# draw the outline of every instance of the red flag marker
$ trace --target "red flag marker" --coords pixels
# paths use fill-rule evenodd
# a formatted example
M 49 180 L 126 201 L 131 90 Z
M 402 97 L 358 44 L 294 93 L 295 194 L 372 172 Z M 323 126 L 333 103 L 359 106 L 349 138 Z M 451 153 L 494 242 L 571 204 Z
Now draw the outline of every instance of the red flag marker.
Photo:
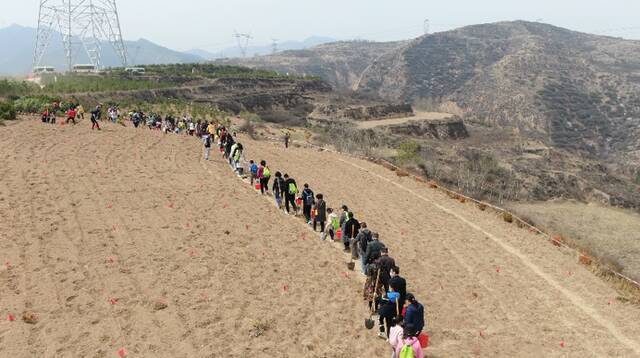
M 125 348 L 120 348 L 117 352 L 120 357 L 123 358 L 127 356 L 127 352 L 126 352 Z
M 500 267 L 496 267 L 496 272 L 499 273 L 500 273 L 501 270 Z
M 249 226 L 247 223 L 245 226 L 246 230 L 249 230 Z
M 11 264 L 8 260 L 6 263 L 5 261 L 5 266 L 7 269 L 11 268 Z
M 564 340 L 561 340 L 560 343 L 560 347 L 563 348 L 565 347 L 565 343 Z
M 567 275 L 568 277 L 572 276 L 573 273 L 571 271 L 567 271 Z
M 342 272 L 341 274 L 344 278 L 348 278 L 349 276 L 347 272 Z
M 108 203 L 106 207 L 109 209 L 110 209 L 114 206 L 110 203 L 109 204 Z
M 480 337 L 484 337 L 484 335 L 483 331 L 479 331 L 479 333 Z
M 115 260 L 114 259 L 112 256 L 109 256 L 107 259 L 108 262 L 110 263 L 114 263 Z
M 175 208 L 174 207 L 174 205 L 175 204 L 171 203 L 170 204 L 169 203 L 167 207 L 171 209 Z
M 185 228 L 191 228 L 191 224 L 189 223 L 188 222 L 185 226 L 187 227 Z
M 228 204 L 225 203 L 223 206 L 223 208 L 228 208 Z
M 190 252 L 188 253 L 190 257 L 195 257 L 196 255 L 195 251 L 192 249 L 188 251 Z
M 116 227 L 114 224 L 112 227 L 113 232 L 114 231 L 116 231 Z
M 283 284 L 282 289 L 284 292 L 287 292 L 289 287 L 288 286 L 287 284 Z
M 11 322 L 15 321 L 15 316 L 13 314 L 9 313 L 8 316 L 8 321 Z
M 112 304 L 110 305 L 116 305 L 118 303 L 118 299 L 116 298 L 112 298 L 108 301 Z

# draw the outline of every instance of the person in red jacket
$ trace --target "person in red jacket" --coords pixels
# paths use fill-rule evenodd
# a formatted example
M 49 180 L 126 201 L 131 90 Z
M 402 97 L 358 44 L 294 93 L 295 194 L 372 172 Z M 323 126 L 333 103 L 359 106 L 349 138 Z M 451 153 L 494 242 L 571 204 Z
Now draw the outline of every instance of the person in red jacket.
M 74 108 L 70 108 L 67 112 L 67 116 L 66 123 L 72 122 L 75 126 L 76 122 L 75 119 L 77 114 L 75 109 Z

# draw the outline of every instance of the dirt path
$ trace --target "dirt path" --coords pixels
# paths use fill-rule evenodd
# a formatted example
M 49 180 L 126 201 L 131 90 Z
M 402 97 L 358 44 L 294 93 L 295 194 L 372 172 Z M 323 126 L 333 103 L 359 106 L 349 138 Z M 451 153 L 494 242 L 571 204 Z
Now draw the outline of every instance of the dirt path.
M 270 201 L 239 180 L 218 157 L 208 163 L 201 160 L 198 140 L 108 124 L 103 132 L 91 132 L 86 125 L 49 127 L 34 120 L 0 129 L 3 138 L 0 195 L 0 263 L 10 263 L 0 268 L 0 355 L 20 357 L 45 356 L 115 356 L 122 346 L 133 356 L 176 357 L 299 357 L 387 357 L 387 345 L 361 326 L 366 311 L 360 295 L 361 276 L 344 272 L 346 258 L 337 245 L 321 242 L 299 221 L 278 212 Z M 617 301 L 617 293 L 576 263 L 575 259 L 527 232 L 418 183 L 370 163 L 315 149 L 293 148 L 285 152 L 278 144 L 243 139 L 248 159 L 266 159 L 273 170 L 288 171 L 301 184 L 308 180 L 316 191 L 324 193 L 332 207 L 346 203 L 380 235 L 400 265 L 409 287 L 425 305 L 433 344 L 428 356 L 527 356 L 625 357 L 640 356 L 640 309 Z M 24 309 L 37 313 L 39 322 L 29 326 L 19 318 Z M 265 325 L 267 330 L 255 338 L 256 327 Z M 9 312 L 19 317 L 14 323 L 5 320 Z
M 415 116 L 411 117 L 407 117 L 387 119 L 380 120 L 366 121 L 362 121 L 356 122 L 359 129 L 368 129 L 382 126 L 386 126 L 406 123 L 412 121 L 444 120 L 453 116 L 447 113 L 429 112 L 418 112 Z

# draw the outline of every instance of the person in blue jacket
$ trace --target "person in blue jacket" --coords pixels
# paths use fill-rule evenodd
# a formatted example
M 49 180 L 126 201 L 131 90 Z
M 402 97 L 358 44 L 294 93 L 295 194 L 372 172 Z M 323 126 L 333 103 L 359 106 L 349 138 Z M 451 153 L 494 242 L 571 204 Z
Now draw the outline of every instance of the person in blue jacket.
M 422 304 L 418 302 L 414 295 L 411 293 L 407 293 L 406 298 L 409 303 L 406 309 L 404 320 L 405 328 L 409 325 L 415 328 L 416 336 L 418 336 L 422 331 L 424 327 L 424 308 Z

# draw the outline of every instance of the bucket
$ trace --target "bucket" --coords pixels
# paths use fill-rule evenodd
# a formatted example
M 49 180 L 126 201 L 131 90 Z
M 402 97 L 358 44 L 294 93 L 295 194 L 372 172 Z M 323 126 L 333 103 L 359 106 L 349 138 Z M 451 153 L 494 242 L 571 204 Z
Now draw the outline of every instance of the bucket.
M 423 332 L 421 332 L 418 337 L 418 339 L 422 348 L 427 348 L 428 346 L 429 341 L 429 337 L 427 333 Z
M 342 237 L 342 232 L 341 230 L 337 230 L 336 233 L 336 237 L 339 239 L 343 238 Z
M 296 198 L 295 202 L 296 204 L 296 205 L 300 206 L 302 203 L 302 199 L 300 198 Z
M 261 188 L 261 184 L 260 183 L 256 183 L 255 185 L 255 189 L 258 190 L 262 189 Z

